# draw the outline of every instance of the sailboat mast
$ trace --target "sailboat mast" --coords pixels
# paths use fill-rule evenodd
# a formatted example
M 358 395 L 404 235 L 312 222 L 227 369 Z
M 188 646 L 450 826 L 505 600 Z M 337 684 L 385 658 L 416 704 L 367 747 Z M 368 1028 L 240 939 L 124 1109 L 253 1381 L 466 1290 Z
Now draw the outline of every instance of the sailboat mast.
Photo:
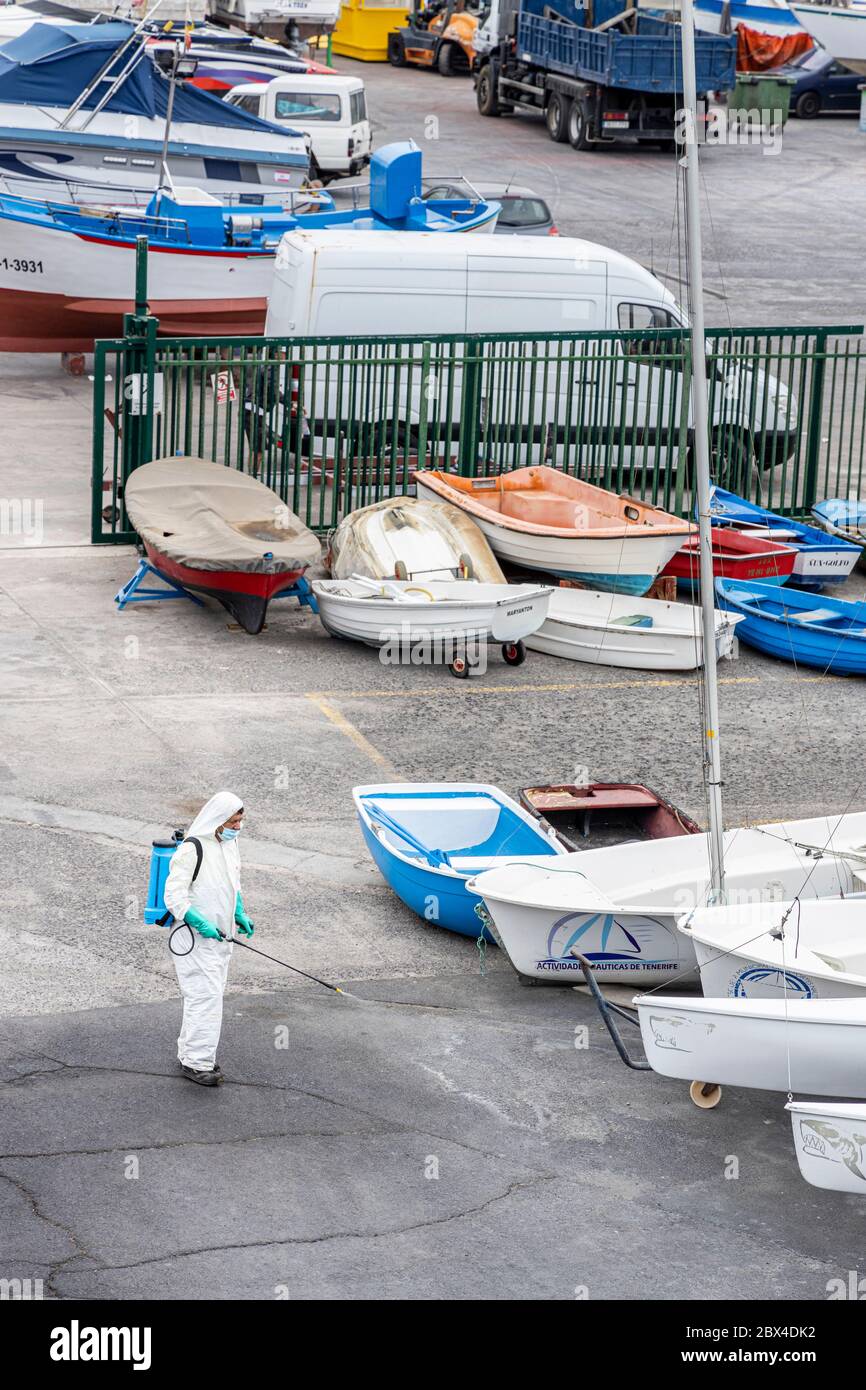
M 705 727 L 703 731 L 705 775 L 708 796 L 711 885 L 714 901 L 723 900 L 725 886 L 717 664 L 715 637 L 715 600 L 710 509 L 710 465 L 701 232 L 699 162 L 693 0 L 681 0 L 682 67 L 685 108 L 685 159 L 686 219 L 692 338 L 691 398 L 694 429 L 694 452 L 699 522 L 700 574 L 705 693 Z

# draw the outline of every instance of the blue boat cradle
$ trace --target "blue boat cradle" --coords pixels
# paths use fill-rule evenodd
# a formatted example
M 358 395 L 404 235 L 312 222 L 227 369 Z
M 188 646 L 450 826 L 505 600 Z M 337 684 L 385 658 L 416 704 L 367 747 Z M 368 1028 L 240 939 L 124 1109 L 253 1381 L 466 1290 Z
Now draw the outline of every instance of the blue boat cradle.
M 467 892 L 466 881 L 475 874 L 509 861 L 566 853 L 566 847 L 540 829 L 535 819 L 501 790 L 492 785 L 464 783 L 411 783 L 356 786 L 352 791 L 361 829 L 372 858 L 384 879 L 403 902 L 426 922 L 475 939 L 481 931 L 475 909 L 477 897 Z M 483 934 L 488 941 L 492 940 L 485 927 Z
M 718 579 L 715 586 L 720 608 L 742 615 L 743 620 L 737 625 L 737 636 L 756 649 L 783 660 L 835 674 L 866 674 L 866 600 L 858 602 L 831 597 L 821 597 L 799 590 L 754 582 Z
M 714 525 L 733 525 L 740 529 L 758 528 L 771 539 L 777 538 L 798 551 L 790 582 L 801 588 L 822 588 L 828 585 L 842 583 L 848 578 L 860 554 L 859 547 L 839 538 L 835 538 L 819 528 L 773 512 L 714 485 L 710 494 L 710 511 Z

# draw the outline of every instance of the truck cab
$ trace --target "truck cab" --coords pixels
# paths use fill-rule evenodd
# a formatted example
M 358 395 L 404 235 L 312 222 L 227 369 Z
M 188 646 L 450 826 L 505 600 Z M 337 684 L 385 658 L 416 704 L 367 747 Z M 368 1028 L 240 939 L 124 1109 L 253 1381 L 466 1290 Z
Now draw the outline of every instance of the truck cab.
M 360 78 L 332 75 L 295 74 L 276 78 L 268 83 L 244 84 L 231 89 L 224 100 L 275 124 L 289 126 L 310 135 L 312 143 L 311 173 L 326 183 L 339 176 L 357 176 L 369 162 L 372 146 L 371 130 L 367 114 L 364 83 Z

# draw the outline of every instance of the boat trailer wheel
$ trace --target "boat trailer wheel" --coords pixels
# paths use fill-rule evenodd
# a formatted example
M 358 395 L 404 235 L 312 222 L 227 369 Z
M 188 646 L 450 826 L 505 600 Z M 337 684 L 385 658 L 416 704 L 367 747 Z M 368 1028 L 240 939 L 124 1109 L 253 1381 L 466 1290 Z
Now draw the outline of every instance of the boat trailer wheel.
M 519 666 L 523 664 L 526 659 L 526 648 L 523 640 L 512 643 L 507 643 L 502 646 L 502 656 L 506 663 L 513 666 Z
M 464 653 L 455 657 L 451 663 L 449 668 L 452 675 L 460 679 L 464 679 L 469 677 L 471 667 L 468 659 Z
M 696 1080 L 691 1082 L 689 1090 L 690 1098 L 695 1105 L 702 1109 L 713 1109 L 719 1104 L 723 1090 L 717 1083 L 703 1082 Z

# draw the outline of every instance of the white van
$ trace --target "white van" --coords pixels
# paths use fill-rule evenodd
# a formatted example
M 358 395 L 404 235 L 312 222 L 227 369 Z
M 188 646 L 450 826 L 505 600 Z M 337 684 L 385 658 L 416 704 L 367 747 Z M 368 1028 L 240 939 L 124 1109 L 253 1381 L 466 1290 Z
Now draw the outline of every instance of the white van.
M 312 174 L 325 180 L 342 175 L 357 176 L 369 162 L 372 145 L 370 125 L 367 115 L 364 82 L 359 78 L 334 75 L 297 74 L 278 77 L 267 83 L 244 84 L 231 89 L 223 99 L 262 118 L 309 134 L 312 139 Z
M 510 340 L 485 349 L 472 389 L 487 459 L 502 453 L 503 467 L 545 458 L 552 463 L 590 445 L 613 449 L 620 464 L 667 466 L 692 424 L 678 355 L 655 336 L 655 330 L 687 326 L 687 318 L 671 293 L 647 270 L 621 253 L 575 238 L 493 237 L 450 233 L 358 232 L 333 230 L 287 232 L 278 248 L 265 329 L 267 336 L 307 338 L 388 335 L 508 335 Z M 351 398 L 354 420 L 385 429 L 389 437 L 415 434 L 423 415 L 426 427 L 447 417 L 452 439 L 460 432 L 464 370 L 434 349 L 422 392 L 422 372 L 377 365 L 368 351 L 360 368 L 332 372 L 326 400 L 319 375 L 314 400 L 304 400 L 306 412 L 344 432 L 343 418 Z M 769 465 L 780 462 L 796 448 L 797 404 L 781 382 L 732 355 L 711 380 L 711 416 L 716 440 L 735 441 Z M 612 344 L 610 338 L 590 339 L 562 352 L 555 343 L 521 343 L 522 335 L 570 332 L 603 333 L 619 330 L 646 330 L 647 338 Z M 422 357 L 423 343 L 403 347 L 402 357 Z M 532 420 L 531 438 L 515 430 L 515 422 Z

